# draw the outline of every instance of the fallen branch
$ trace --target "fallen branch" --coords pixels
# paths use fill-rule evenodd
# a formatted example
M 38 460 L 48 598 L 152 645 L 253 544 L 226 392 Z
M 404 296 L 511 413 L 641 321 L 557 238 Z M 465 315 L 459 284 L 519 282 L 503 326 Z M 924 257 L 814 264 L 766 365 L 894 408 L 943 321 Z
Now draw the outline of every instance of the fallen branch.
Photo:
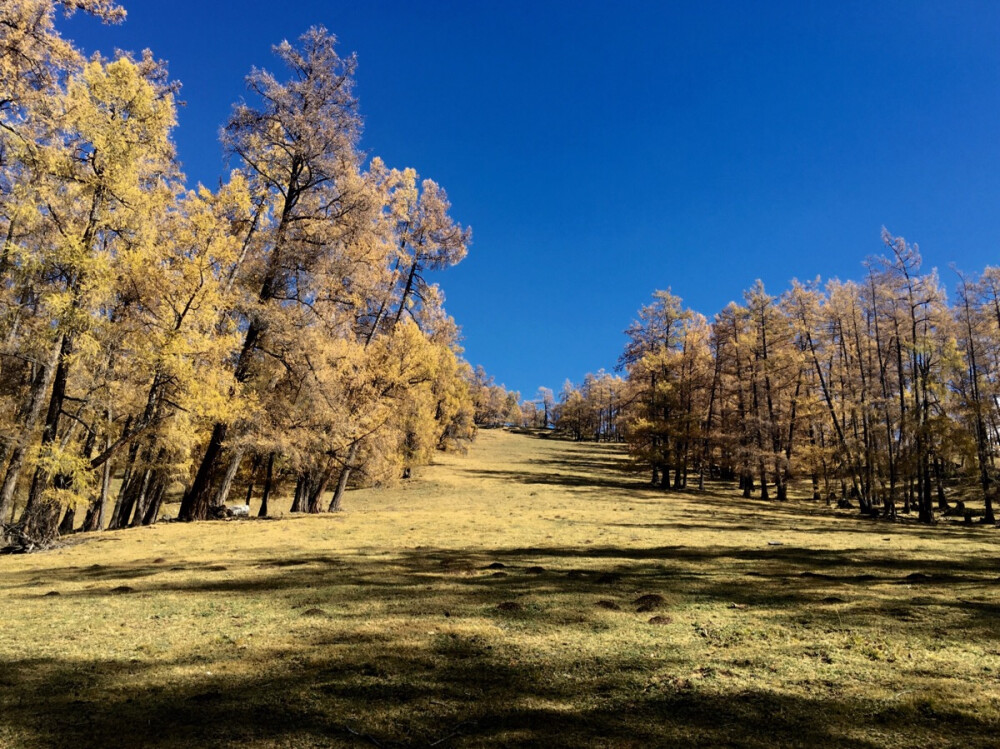
M 452 732 L 428 744 L 429 747 L 435 747 L 456 736 L 460 734 L 462 726 L 473 725 L 473 723 L 469 721 L 463 721 L 455 726 Z
M 49 549 L 57 546 L 58 533 L 54 533 L 45 538 L 36 536 L 26 531 L 23 523 L 11 524 L 0 523 L 0 543 L 4 543 L 0 548 L 0 553 L 27 553 Z
M 345 725 L 346 730 L 353 735 L 363 739 L 367 740 L 380 749 L 384 749 L 384 746 L 372 736 L 368 734 L 361 733 L 352 729 L 351 727 Z

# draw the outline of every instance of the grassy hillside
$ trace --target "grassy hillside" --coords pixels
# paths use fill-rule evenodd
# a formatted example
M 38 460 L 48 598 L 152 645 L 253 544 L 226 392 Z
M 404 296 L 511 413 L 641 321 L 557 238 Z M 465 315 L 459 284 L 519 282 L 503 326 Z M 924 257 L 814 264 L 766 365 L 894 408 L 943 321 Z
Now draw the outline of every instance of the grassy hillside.
M 650 490 L 628 472 L 620 449 L 486 431 L 466 456 L 444 456 L 397 490 L 351 492 L 343 514 L 270 520 L 176 524 L 72 538 L 71 545 L 43 554 L 0 558 L 0 746 L 296 747 L 355 746 L 662 746 L 666 745 L 995 746 L 1000 722 L 998 531 L 974 527 L 931 528 L 866 521 L 804 503 L 764 504 L 721 492 L 678 494 Z

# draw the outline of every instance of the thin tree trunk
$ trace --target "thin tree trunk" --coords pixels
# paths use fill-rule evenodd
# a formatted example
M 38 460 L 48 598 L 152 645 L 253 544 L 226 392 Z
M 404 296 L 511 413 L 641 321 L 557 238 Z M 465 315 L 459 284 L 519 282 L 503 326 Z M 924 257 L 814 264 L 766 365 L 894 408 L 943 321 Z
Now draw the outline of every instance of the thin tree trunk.
M 260 454 L 255 454 L 251 463 L 250 472 L 244 504 L 247 508 L 249 514 L 249 509 L 259 469 L 262 462 Z
M 128 523 L 131 528 L 140 525 L 147 504 L 153 471 L 149 467 L 143 471 L 142 480 L 136 496 L 132 504 L 134 509 L 131 521 Z M 124 526 L 128 518 L 126 514 L 122 524 Z
M 304 511 L 307 504 L 307 497 L 310 481 L 308 472 L 304 473 L 300 473 L 297 480 L 293 501 L 290 512 L 295 513 Z
M 964 276 L 959 275 L 962 282 L 961 297 L 963 304 L 967 338 L 967 351 L 969 362 L 969 378 L 973 407 L 979 477 L 985 504 L 984 523 L 996 523 L 993 507 L 991 487 L 992 479 L 990 470 L 992 463 L 990 455 L 989 437 L 983 416 L 983 400 L 979 385 L 980 373 L 978 362 L 975 334 L 972 325 L 972 316 L 969 300 L 969 289 Z
M 308 512 L 314 514 L 322 512 L 320 503 L 323 495 L 335 469 L 335 458 L 331 457 L 326 467 L 310 493 L 308 503 Z
M 258 517 L 268 517 L 268 504 L 273 484 L 273 469 L 275 458 L 275 452 L 269 454 L 267 463 L 264 486 L 263 485 L 261 505 L 258 513 Z
M 102 529 L 106 510 L 110 487 L 111 475 L 111 461 L 106 461 L 102 466 L 102 476 L 100 490 L 97 500 L 91 505 L 84 522 L 83 531 L 97 531 Z M 106 438 L 105 449 L 109 446 L 110 440 Z
M 166 477 L 161 475 L 158 479 L 151 494 L 151 500 L 148 504 L 148 507 L 142 518 L 142 525 L 147 526 L 155 524 L 158 519 L 164 496 L 165 496 L 167 483 Z
M 933 461 L 934 475 L 938 509 L 942 511 L 946 511 L 952 508 L 947 501 L 944 487 L 944 471 L 943 460 L 936 455 Z
M 355 441 L 350 447 L 348 453 L 347 458 L 340 474 L 328 511 L 333 512 L 340 511 L 343 494 L 346 489 L 351 471 L 351 467 L 359 449 L 359 442 Z
M 226 473 L 215 497 L 212 504 L 216 507 L 223 507 L 226 503 L 236 474 L 242 461 L 245 449 L 241 447 L 235 450 L 229 462 Z
M 141 484 L 141 477 L 138 471 L 133 466 L 124 475 L 119 489 L 117 498 L 108 523 L 108 530 L 120 529 L 126 525 L 127 518 L 131 516 L 136 496 Z

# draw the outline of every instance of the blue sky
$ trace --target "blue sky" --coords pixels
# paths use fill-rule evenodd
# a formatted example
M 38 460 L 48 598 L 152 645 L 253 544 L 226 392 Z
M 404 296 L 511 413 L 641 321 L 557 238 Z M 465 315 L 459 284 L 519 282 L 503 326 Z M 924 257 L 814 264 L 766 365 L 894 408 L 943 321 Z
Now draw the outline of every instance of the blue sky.
M 188 181 L 214 185 L 225 171 L 217 136 L 251 66 L 276 68 L 269 46 L 321 23 L 339 36 L 342 51 L 358 53 L 357 91 L 365 119 L 364 149 L 395 167 L 412 166 L 447 189 L 456 219 L 474 228 L 473 246 L 465 262 L 439 276 L 450 312 L 464 329 L 466 357 L 526 396 L 615 363 L 624 339 L 622 332 L 654 289 L 670 287 L 689 306 L 710 316 L 759 278 L 776 294 L 793 278 L 860 278 L 864 257 L 880 252 L 880 227 L 919 243 L 927 267 L 937 266 L 951 288 L 950 262 L 973 272 L 1000 261 L 1000 3 L 992 2 L 559 2 L 255 2 L 125 0 L 129 18 L 123 26 L 105 28 L 78 15 L 61 28 L 86 51 L 151 48 L 184 86 L 176 140 Z

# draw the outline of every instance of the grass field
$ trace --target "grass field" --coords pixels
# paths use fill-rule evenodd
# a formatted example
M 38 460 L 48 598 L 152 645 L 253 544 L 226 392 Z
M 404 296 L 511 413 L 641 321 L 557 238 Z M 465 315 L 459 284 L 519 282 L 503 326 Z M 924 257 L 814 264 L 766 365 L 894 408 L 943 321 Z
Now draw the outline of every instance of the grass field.
M 41 554 L 0 557 L 0 747 L 171 747 L 772 746 L 997 746 L 1000 741 L 1000 531 L 977 527 L 922 527 L 865 520 L 808 503 L 741 500 L 731 488 L 681 494 L 652 490 L 628 470 L 620 449 L 487 430 L 466 455 L 443 456 L 396 490 L 351 492 L 338 515 L 159 526 L 72 538 L 66 547 Z

